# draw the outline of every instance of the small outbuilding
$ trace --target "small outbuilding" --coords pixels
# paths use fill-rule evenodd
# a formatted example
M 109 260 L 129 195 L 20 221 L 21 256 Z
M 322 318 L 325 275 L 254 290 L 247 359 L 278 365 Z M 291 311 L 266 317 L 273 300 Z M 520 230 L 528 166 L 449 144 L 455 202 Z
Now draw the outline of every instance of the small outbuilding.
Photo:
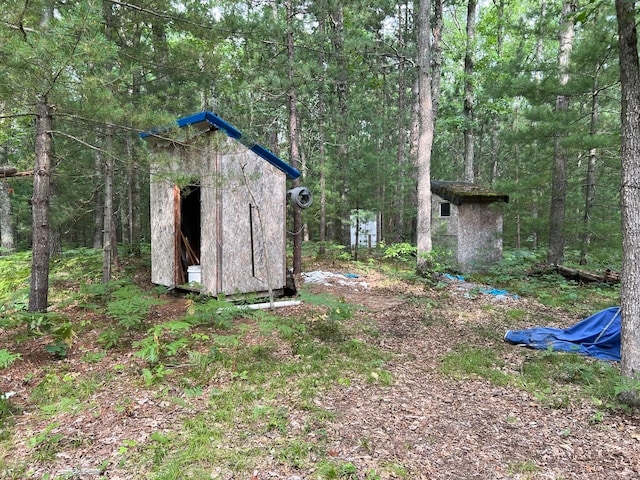
M 178 119 L 172 128 L 144 132 L 139 135 L 152 146 L 154 154 L 150 185 L 151 237 L 151 280 L 155 284 L 192 290 L 214 295 L 223 294 L 231 298 L 248 294 L 259 296 L 283 296 L 287 290 L 286 246 L 287 178 L 296 179 L 300 173 L 264 147 L 248 140 L 241 132 L 218 116 L 209 111 Z
M 351 210 L 350 221 L 350 231 L 351 247 L 365 247 L 370 249 L 377 247 L 377 225 L 378 225 L 376 212 L 358 209 Z
M 431 181 L 432 199 L 432 238 L 434 246 L 452 252 L 454 259 L 463 271 L 474 271 L 483 269 L 502 258 L 502 242 L 503 218 L 501 209 L 496 207 L 495 202 L 508 203 L 509 197 L 484 188 L 474 183 L 457 181 Z

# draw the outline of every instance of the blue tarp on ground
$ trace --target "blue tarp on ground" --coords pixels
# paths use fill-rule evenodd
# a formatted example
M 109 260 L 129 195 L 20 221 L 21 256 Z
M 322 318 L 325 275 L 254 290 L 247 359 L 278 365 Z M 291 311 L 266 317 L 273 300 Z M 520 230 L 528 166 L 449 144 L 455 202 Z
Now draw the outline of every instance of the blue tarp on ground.
M 539 327 L 516 331 L 507 331 L 504 338 L 507 342 L 518 345 L 522 345 L 538 349 L 546 349 L 550 348 L 554 350 L 580 353 L 598 358 L 603 360 L 620 361 L 620 347 L 621 315 L 619 307 L 612 307 L 601 311 L 566 329 L 561 329 L 546 327 Z

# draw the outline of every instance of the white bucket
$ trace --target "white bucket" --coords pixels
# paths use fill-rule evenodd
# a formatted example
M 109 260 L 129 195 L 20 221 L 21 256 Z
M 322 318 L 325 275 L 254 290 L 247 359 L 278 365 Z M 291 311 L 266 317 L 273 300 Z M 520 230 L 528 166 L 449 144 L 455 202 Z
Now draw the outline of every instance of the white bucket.
M 188 282 L 189 283 L 201 283 L 201 265 L 190 265 L 192 266 L 188 266 L 187 272 Z

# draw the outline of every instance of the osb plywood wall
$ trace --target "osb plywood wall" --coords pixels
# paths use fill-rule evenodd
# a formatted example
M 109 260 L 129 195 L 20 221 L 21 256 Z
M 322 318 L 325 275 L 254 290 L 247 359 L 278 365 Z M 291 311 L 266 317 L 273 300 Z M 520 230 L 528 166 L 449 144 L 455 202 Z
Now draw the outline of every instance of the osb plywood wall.
M 152 236 L 155 240 L 156 252 L 152 256 L 153 282 L 165 285 L 175 285 L 166 281 L 174 276 L 174 239 L 176 234 L 173 193 L 175 182 L 197 181 L 200 185 L 201 203 L 201 241 L 200 245 L 201 283 L 205 293 L 231 295 L 282 289 L 286 283 L 286 179 L 284 174 L 263 159 L 241 145 L 218 132 L 213 132 L 189 146 L 175 146 L 166 150 L 173 153 L 162 155 L 162 167 L 157 167 L 156 176 L 152 186 Z
M 249 292 L 265 292 L 270 288 L 282 288 L 285 284 L 286 236 L 285 238 L 286 187 L 284 174 L 252 152 L 247 150 L 234 154 L 227 154 L 222 157 L 222 171 L 226 173 L 221 201 L 222 217 L 222 291 L 228 294 L 235 293 L 236 288 L 240 293 Z
M 174 280 L 175 257 L 173 254 L 175 242 L 174 197 L 174 183 L 166 178 L 157 167 L 152 167 L 150 189 L 151 235 L 151 280 L 154 284 L 169 286 L 175 285 Z

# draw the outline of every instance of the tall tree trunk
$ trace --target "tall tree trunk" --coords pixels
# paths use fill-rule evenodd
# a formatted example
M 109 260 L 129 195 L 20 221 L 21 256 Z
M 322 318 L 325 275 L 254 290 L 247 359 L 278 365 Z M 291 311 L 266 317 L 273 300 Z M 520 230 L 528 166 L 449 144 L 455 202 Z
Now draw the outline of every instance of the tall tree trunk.
M 33 250 L 30 292 L 28 310 L 30 312 L 46 312 L 48 303 L 49 267 L 50 250 L 49 246 L 50 226 L 50 194 L 52 147 L 52 109 L 46 96 L 41 96 L 37 98 L 36 113 L 36 125 L 35 158 L 32 204 L 32 252 Z
M 474 69 L 475 32 L 477 0 L 468 0 L 466 34 L 466 46 L 464 62 L 464 100 L 463 111 L 465 119 L 464 140 L 464 179 L 469 182 L 473 182 L 475 177 L 474 174 L 474 79 L 473 81 Z
M 406 122 L 404 113 L 407 108 L 406 87 L 406 76 L 404 59 L 400 58 L 398 68 L 398 93 L 397 102 L 399 115 L 397 122 L 397 153 L 396 158 L 397 172 L 401 172 L 406 171 L 405 163 L 406 159 Z M 393 232 L 393 240 L 397 243 L 402 241 L 404 229 L 404 210 L 405 190 L 403 181 L 397 181 L 395 185 L 394 199 L 391 202 L 391 211 L 389 220 L 389 233 Z M 398 5 L 398 44 L 402 45 L 404 41 L 404 37 L 407 20 L 402 16 L 407 15 L 408 5 Z M 384 207 L 386 203 L 386 199 L 382 198 L 382 206 Z M 385 238 L 381 235 L 378 235 L 378 239 Z M 382 226 L 378 223 L 378 227 Z
M 542 62 L 545 36 L 543 30 L 543 20 L 547 12 L 547 5 L 545 0 L 541 0 L 540 5 L 540 11 L 538 15 L 539 20 L 538 22 L 536 47 L 535 54 L 536 64 L 541 66 Z M 540 194 L 537 188 L 532 192 L 529 213 L 529 217 L 534 220 L 534 225 L 538 224 L 537 220 L 539 216 L 539 200 Z M 540 234 L 536 225 L 530 235 L 531 241 L 531 246 L 532 250 L 537 251 Z M 543 78 L 543 73 L 541 69 L 534 72 L 534 78 L 538 84 L 542 82 Z M 534 151 L 534 156 L 537 157 L 538 144 L 536 140 L 533 145 Z
M 585 186 L 585 206 L 583 220 L 583 226 L 584 232 L 582 236 L 582 246 L 580 258 L 580 264 L 585 266 L 588 262 L 588 254 L 592 236 L 591 229 L 591 214 L 593 209 L 595 198 L 595 175 L 597 156 L 597 150 L 595 147 L 590 149 L 588 159 Z M 598 77 L 597 73 L 594 79 L 594 89 L 592 94 L 590 126 L 590 135 L 594 137 L 597 133 L 598 123 Z
M 514 148 L 515 179 L 516 188 L 517 190 L 520 182 L 520 168 L 519 163 L 520 159 L 519 144 L 517 139 Z M 521 248 L 521 218 L 520 213 L 517 213 L 515 218 L 516 228 L 515 247 L 517 251 Z M 519 130 L 519 115 L 520 105 L 518 101 L 513 112 L 515 113 L 514 126 L 515 137 L 518 138 Z M 515 202 L 518 206 L 519 201 L 517 196 Z M 519 212 L 519 208 L 514 206 L 515 211 Z
M 288 76 L 289 81 L 288 94 L 289 135 L 290 160 L 292 167 L 299 169 L 300 159 L 298 140 L 297 97 L 295 85 L 294 58 L 294 35 L 292 22 L 293 16 L 293 9 L 292 0 L 287 0 L 286 5 L 286 10 L 288 27 L 287 38 Z M 293 215 L 293 270 L 294 274 L 298 274 L 302 272 L 302 242 L 303 234 L 301 209 L 292 203 Z M 294 188 L 300 185 L 299 177 L 293 181 Z
M 338 4 L 337 9 L 334 13 L 334 31 L 333 35 L 334 53 L 337 59 L 338 73 L 335 82 L 336 95 L 338 104 L 338 118 L 336 123 L 338 135 L 337 159 L 339 163 L 348 157 L 348 121 L 347 117 L 348 111 L 347 99 L 348 95 L 347 66 L 344 49 L 344 8 L 342 4 Z M 347 168 L 342 168 L 339 172 L 338 187 L 339 201 L 335 217 L 335 228 L 340 245 L 350 245 L 350 214 L 347 202 L 348 181 Z
M 500 118 L 499 114 L 493 114 L 490 119 L 491 127 L 491 146 L 490 153 L 492 160 L 491 175 L 489 185 L 493 186 L 498 176 L 500 154 L 499 130 Z M 503 58 L 503 53 L 504 33 L 505 21 L 504 16 L 505 4 L 505 0 L 497 0 L 494 4 L 496 7 L 497 25 L 496 38 L 496 53 L 498 58 Z M 516 149 L 517 152 L 517 144 Z
M 432 29 L 431 34 L 432 38 L 431 53 L 431 72 L 432 106 L 434 129 L 435 132 L 436 123 L 438 116 L 438 110 L 440 91 L 441 71 L 443 58 L 442 45 L 443 23 L 443 0 L 433 0 L 433 17 L 431 20 Z
M 15 233 L 13 225 L 13 219 L 11 203 L 9 194 L 10 190 L 6 179 L 0 179 L 0 255 L 15 253 Z
M 128 224 L 128 230 L 129 250 L 135 257 L 140 257 L 141 253 L 141 212 L 140 214 L 141 199 L 139 169 L 138 152 L 130 137 L 127 137 L 126 143 L 129 161 L 130 161 L 127 173 L 128 215 L 129 219 Z
M 557 132 L 554 142 L 554 159 L 552 184 L 548 262 L 552 264 L 559 264 L 563 261 L 565 241 L 564 225 L 565 221 L 567 173 L 567 154 L 566 149 L 562 144 L 563 136 Z M 559 37 L 558 67 L 559 81 L 560 87 L 568 85 L 569 80 L 569 64 L 575 31 L 573 15 L 577 9 L 574 1 L 563 2 L 561 25 Z M 569 96 L 565 94 L 559 94 L 556 98 L 555 110 L 560 120 L 568 112 L 569 104 Z
M 6 254 L 10 254 L 15 252 L 15 231 L 13 223 L 13 219 L 12 208 L 10 198 L 10 189 L 7 180 L 0 178 L 0 256 Z M 5 143 L 0 146 L 0 165 L 8 165 L 8 148 Z M 4 113 L 4 104 L 0 101 L 0 114 Z
M 431 202 L 430 173 L 431 153 L 434 130 L 430 67 L 430 21 L 431 0 L 420 0 L 417 21 L 418 30 L 417 55 L 418 81 L 419 125 L 417 148 L 417 166 L 418 170 L 417 195 L 418 199 L 417 228 L 417 271 L 423 274 L 429 269 L 429 263 L 426 257 L 432 250 L 431 229 Z
M 621 94 L 621 130 L 622 148 L 621 153 L 622 173 L 621 196 L 623 246 L 623 265 L 621 281 L 622 330 L 621 335 L 621 374 L 640 381 L 640 114 L 640 64 L 638 59 L 637 34 L 635 16 L 637 3 L 624 0 L 615 0 L 618 26 Z M 622 398 L 626 403 L 638 405 L 640 400 L 637 390 L 623 393 Z
M 317 124 L 318 134 L 319 149 L 318 153 L 319 157 L 319 192 L 320 196 L 319 201 L 319 254 L 323 256 L 326 252 L 327 226 L 327 215 L 326 168 L 325 126 L 325 114 L 326 110 L 325 99 L 325 73 L 322 69 L 317 83 L 318 97 L 318 106 L 317 110 L 318 118 Z M 321 39 L 325 36 L 325 19 L 323 17 L 319 19 L 318 31 Z M 319 65 L 323 66 L 325 63 L 325 58 L 323 45 L 321 44 L 319 50 Z
M 105 182 L 104 193 L 105 197 L 104 204 L 104 223 L 103 246 L 103 260 L 102 283 L 108 283 L 111 279 L 111 273 L 112 263 L 114 259 L 113 251 L 115 246 L 113 243 L 113 230 L 114 226 L 113 217 L 113 171 L 114 167 L 113 152 L 113 134 L 111 126 L 107 126 L 105 137 L 106 142 L 105 176 L 104 174 Z
M 93 217 L 94 221 L 93 244 L 93 248 L 98 249 L 102 248 L 103 237 L 104 233 L 104 198 L 103 187 L 104 179 L 102 159 L 102 152 L 96 151 L 94 155 L 94 213 Z

